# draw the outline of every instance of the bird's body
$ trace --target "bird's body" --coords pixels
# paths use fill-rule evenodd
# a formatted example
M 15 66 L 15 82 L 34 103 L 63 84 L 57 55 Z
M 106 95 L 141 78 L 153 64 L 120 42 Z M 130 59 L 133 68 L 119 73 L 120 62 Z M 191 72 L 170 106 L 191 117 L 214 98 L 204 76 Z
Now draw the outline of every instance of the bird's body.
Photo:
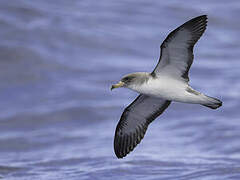
M 149 80 L 140 85 L 137 85 L 129 88 L 141 94 L 143 94 L 151 96 L 158 98 L 167 99 L 172 101 L 187 102 L 189 101 L 187 95 L 188 94 L 186 90 L 188 88 L 188 84 L 186 82 L 175 79 L 170 77 L 164 76 L 156 77 L 152 77 L 150 73 L 149 76 Z
M 172 101 L 195 104 L 200 104 L 210 108 L 215 109 L 221 106 L 222 102 L 215 98 L 203 94 L 193 89 L 189 84 L 189 80 L 188 73 L 193 61 L 193 47 L 205 30 L 207 25 L 207 16 L 203 15 L 190 20 L 171 32 L 164 41 L 161 46 L 161 53 L 158 64 L 152 73 L 140 72 L 129 74 L 123 77 L 119 83 L 112 86 L 112 88 L 123 87 L 128 88 L 141 94 L 124 110 L 115 132 L 114 147 L 115 153 L 118 158 L 121 158 L 125 156 L 137 146 L 145 135 L 148 125 L 162 113 L 169 106 Z
M 185 81 L 180 79 L 176 79 L 172 77 L 161 75 L 157 77 L 153 77 L 150 73 L 144 73 L 139 72 L 133 74 L 141 74 L 142 76 L 146 76 L 147 80 L 140 84 L 132 85 L 131 84 L 128 88 L 141 94 L 147 95 L 153 97 L 170 100 L 171 101 L 196 104 L 204 104 L 202 105 L 209 103 L 209 97 L 195 90 L 189 86 L 188 82 Z

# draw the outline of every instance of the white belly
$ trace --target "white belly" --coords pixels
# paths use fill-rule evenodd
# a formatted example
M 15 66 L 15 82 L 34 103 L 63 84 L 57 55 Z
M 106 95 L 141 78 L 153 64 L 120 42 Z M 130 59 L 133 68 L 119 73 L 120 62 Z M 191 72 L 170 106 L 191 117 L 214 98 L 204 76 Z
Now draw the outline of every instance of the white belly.
M 186 91 L 188 85 L 186 82 L 179 80 L 166 77 L 167 78 L 161 77 L 162 78 L 153 79 L 155 78 L 149 79 L 149 81 L 145 83 L 140 86 L 131 87 L 131 89 L 140 93 L 155 97 L 161 98 L 173 101 L 176 101 L 190 103 L 199 103 L 200 97 L 197 96 Z

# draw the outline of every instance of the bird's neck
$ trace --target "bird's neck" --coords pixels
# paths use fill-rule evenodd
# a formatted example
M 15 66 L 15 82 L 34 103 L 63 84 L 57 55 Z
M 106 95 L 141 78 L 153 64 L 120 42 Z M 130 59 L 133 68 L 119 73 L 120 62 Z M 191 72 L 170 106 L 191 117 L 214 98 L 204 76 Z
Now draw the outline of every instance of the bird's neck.
M 134 91 L 142 94 L 146 94 L 148 90 L 149 86 L 149 82 L 154 80 L 154 77 L 150 76 L 152 75 L 148 73 L 141 73 L 141 75 L 135 83 L 131 84 L 128 88 Z

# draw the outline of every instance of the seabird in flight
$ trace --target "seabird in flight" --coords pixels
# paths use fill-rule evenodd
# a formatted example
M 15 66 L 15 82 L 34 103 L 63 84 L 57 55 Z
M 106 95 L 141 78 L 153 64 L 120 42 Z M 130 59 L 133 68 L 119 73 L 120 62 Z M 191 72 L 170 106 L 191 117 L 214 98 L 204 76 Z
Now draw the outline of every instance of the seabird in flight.
M 159 116 L 170 105 L 171 101 L 174 101 L 186 103 L 199 104 L 214 109 L 218 108 L 223 104 L 220 100 L 206 95 L 195 90 L 188 84 L 189 80 L 188 74 L 193 60 L 193 48 L 195 44 L 204 32 L 207 25 L 207 15 L 202 15 L 188 21 L 170 33 L 161 45 L 161 54 L 157 65 L 152 73 L 140 72 L 129 74 L 123 77 L 119 83 L 112 85 L 112 89 L 121 87 L 125 87 L 141 94 L 124 110 L 124 111 L 116 128 L 114 142 L 114 147 L 115 153 L 118 158 L 123 158 L 137 146 L 143 138 L 147 129 L 149 124 Z

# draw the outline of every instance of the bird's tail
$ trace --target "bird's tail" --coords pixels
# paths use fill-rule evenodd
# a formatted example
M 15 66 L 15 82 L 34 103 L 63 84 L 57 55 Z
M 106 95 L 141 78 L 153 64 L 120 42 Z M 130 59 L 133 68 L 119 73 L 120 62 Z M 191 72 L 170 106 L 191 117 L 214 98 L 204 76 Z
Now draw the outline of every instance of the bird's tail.
M 205 95 L 205 98 L 206 102 L 201 105 L 208 107 L 212 109 L 216 109 L 220 107 L 221 105 L 222 107 L 222 101 L 219 100 L 219 99 L 211 97 Z

